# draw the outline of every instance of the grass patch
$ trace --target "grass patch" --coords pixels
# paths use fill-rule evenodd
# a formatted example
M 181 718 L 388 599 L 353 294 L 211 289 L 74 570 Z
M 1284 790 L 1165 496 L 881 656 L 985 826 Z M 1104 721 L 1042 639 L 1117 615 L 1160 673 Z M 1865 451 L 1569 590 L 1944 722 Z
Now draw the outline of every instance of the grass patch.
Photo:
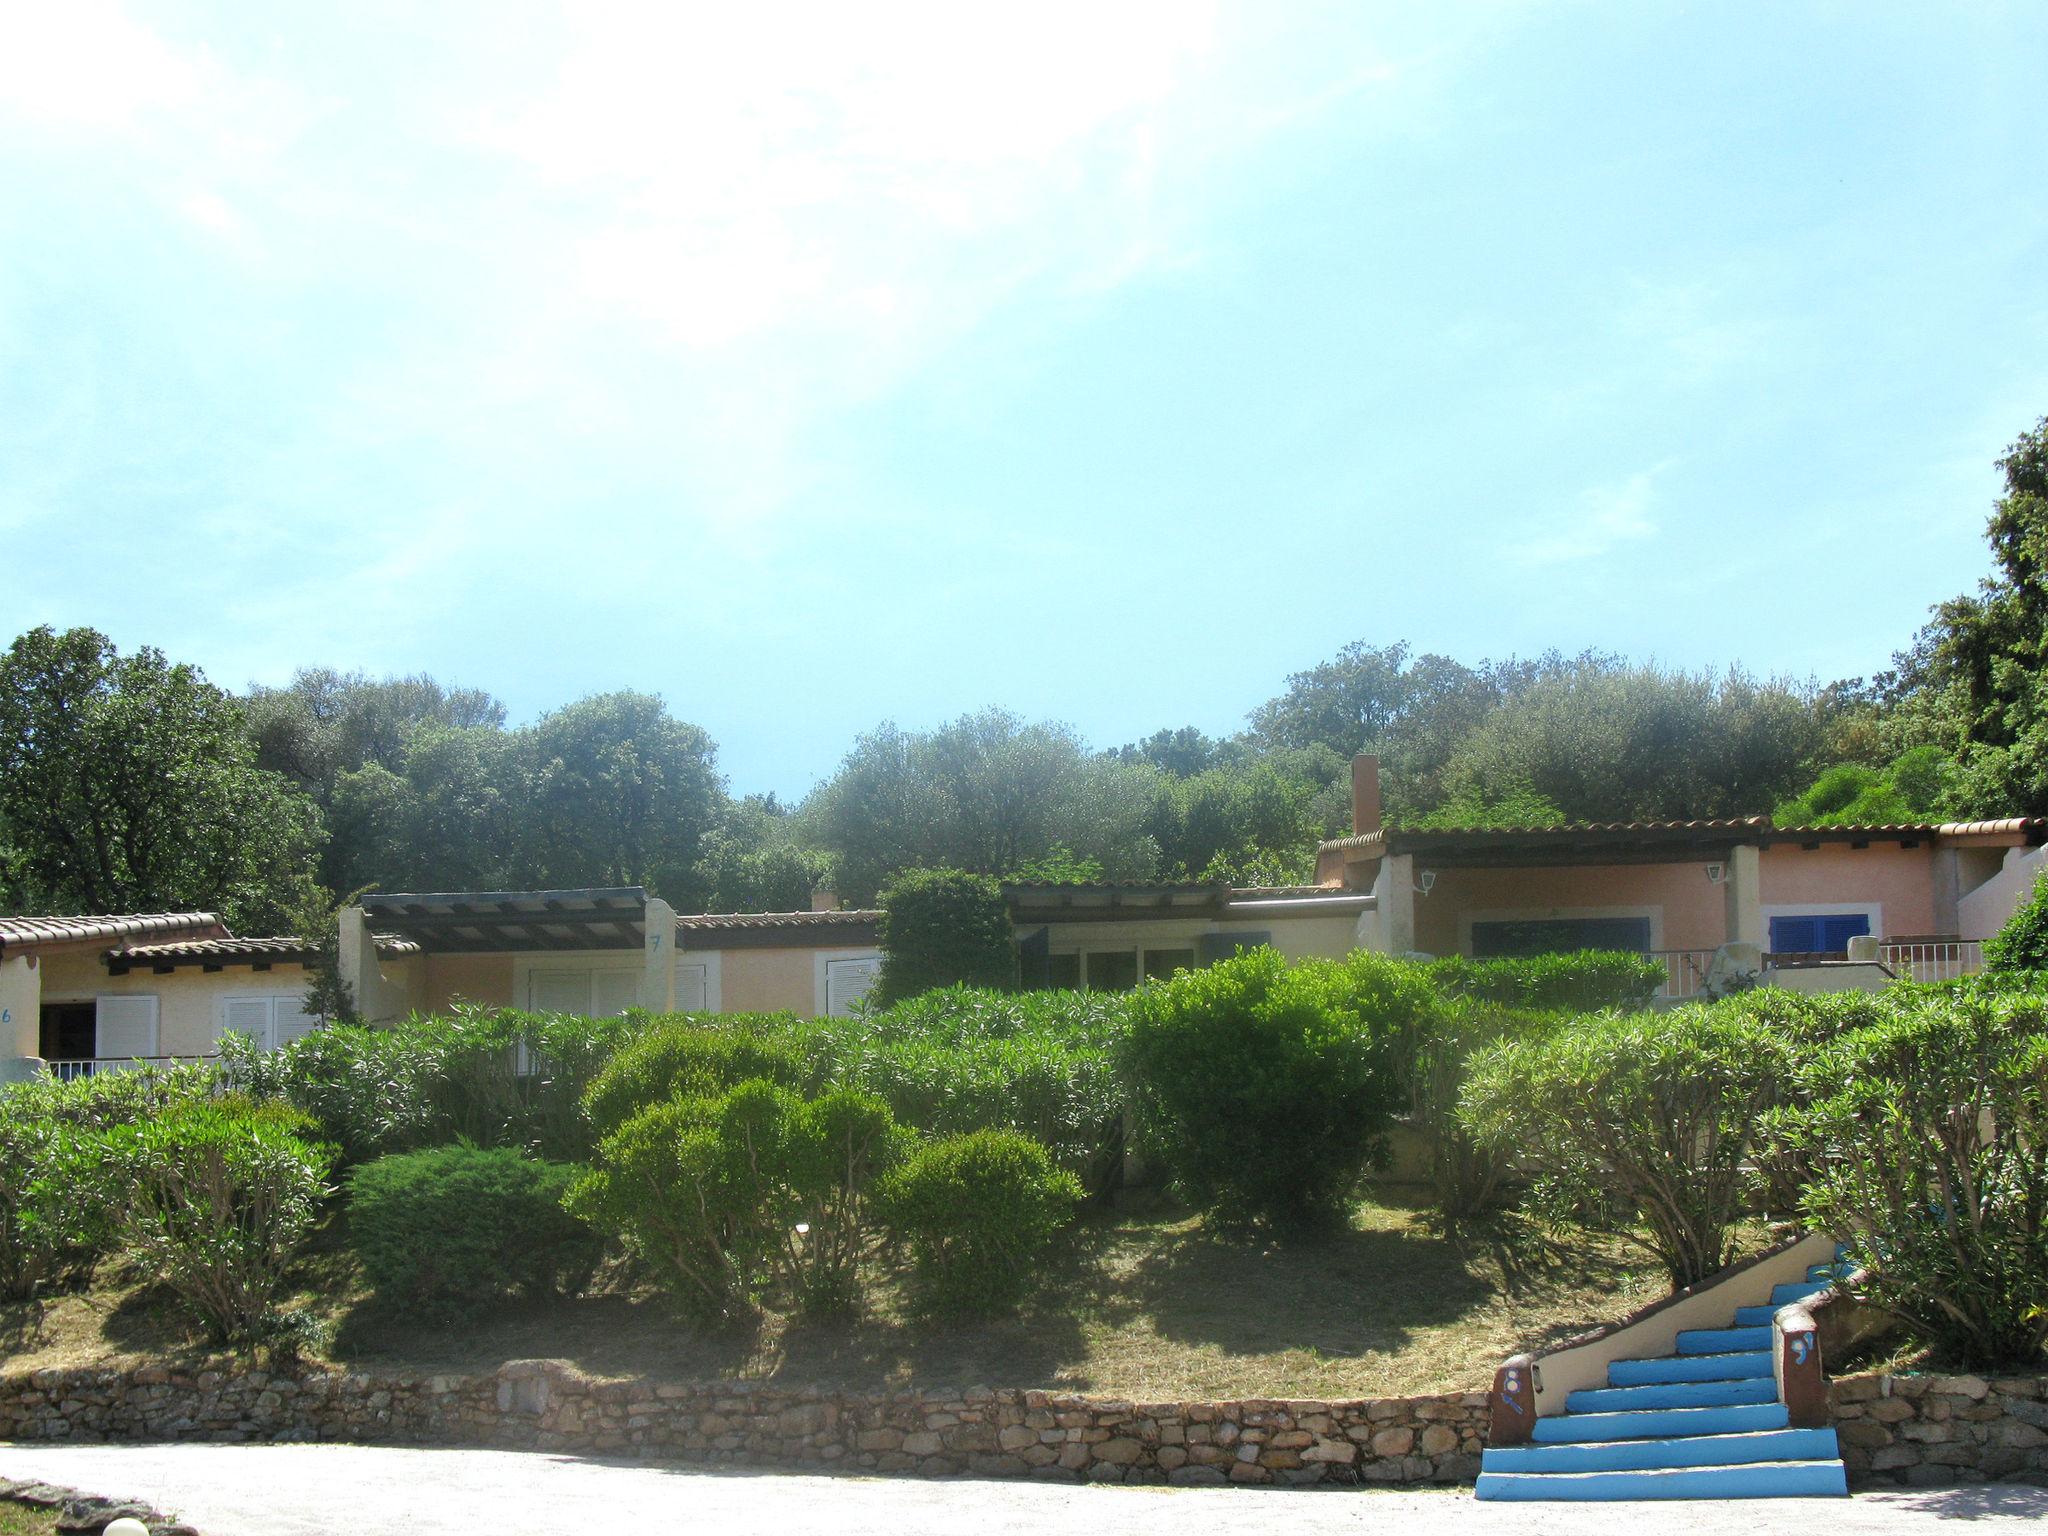
M 0 1536 L 51 1536 L 56 1531 L 58 1511 L 51 1509 L 41 1509 L 9 1502 L 0 1502 Z
M 334 1324 L 329 1357 L 359 1370 L 482 1371 L 511 1358 L 565 1357 L 596 1376 L 646 1375 L 682 1379 L 750 1378 L 842 1388 L 924 1385 L 1037 1387 L 1142 1399 L 1404 1395 L 1486 1387 L 1501 1358 L 1590 1329 L 1664 1293 L 1662 1273 L 1608 1245 L 1553 1247 L 1531 1242 L 1513 1226 L 1439 1230 L 1398 1193 L 1357 1206 L 1348 1229 L 1316 1240 L 1284 1243 L 1219 1238 L 1183 1211 L 1135 1205 L 1081 1222 L 1050 1261 L 1020 1316 L 999 1322 L 938 1327 L 910 1320 L 893 1276 L 877 1276 L 876 1303 L 860 1322 L 822 1327 L 771 1315 L 746 1330 L 692 1333 L 650 1292 L 625 1289 L 564 1304 L 507 1304 L 463 1330 L 428 1327 L 385 1314 L 368 1300 L 340 1232 L 330 1225 L 299 1267 L 300 1297 Z M 96 1290 L 0 1316 L 0 1329 L 14 1328 L 9 1369 L 204 1356 L 159 1289 L 115 1272 Z

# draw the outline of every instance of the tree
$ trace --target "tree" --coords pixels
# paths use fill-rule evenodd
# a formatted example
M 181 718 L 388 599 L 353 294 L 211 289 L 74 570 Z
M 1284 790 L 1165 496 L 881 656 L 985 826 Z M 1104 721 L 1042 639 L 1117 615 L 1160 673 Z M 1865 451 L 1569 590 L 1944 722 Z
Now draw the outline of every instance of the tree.
M 772 793 L 725 802 L 704 839 L 697 878 L 708 910 L 722 912 L 765 912 L 806 910 L 810 905 L 813 892 L 829 875 L 831 856 L 820 849 L 803 845 L 797 838 L 790 815 Z
M 883 914 L 879 939 L 884 959 L 876 987 L 876 1001 L 886 1006 L 935 988 L 962 985 L 1012 991 L 1018 984 L 1018 960 L 1006 904 L 997 881 L 986 875 L 948 869 L 905 871 L 882 892 Z
M 319 814 L 302 790 L 258 766 L 240 705 L 191 666 L 171 663 L 151 647 L 124 658 L 106 636 L 82 627 L 59 634 L 46 625 L 17 638 L 0 662 L 0 822 L 11 845 L 0 866 L 11 869 L 17 903 L 47 911 L 123 912 L 210 909 L 241 930 L 275 928 L 287 921 L 320 833 Z
M 699 906 L 705 891 L 698 863 L 705 836 L 724 797 L 724 785 L 715 768 L 715 746 L 702 728 L 673 719 L 660 697 L 629 691 L 592 696 L 545 716 L 518 735 L 518 749 L 525 764 L 529 813 L 522 827 L 522 864 L 537 884 L 556 887 L 645 885 L 683 909 Z
M 2048 813 L 2048 683 L 2042 672 L 2048 660 L 2048 417 L 2021 435 L 1998 463 L 2006 482 L 2006 494 L 1998 501 L 1986 532 L 1997 569 L 1974 596 L 1961 596 L 1942 605 L 1909 660 L 1919 662 L 1918 681 L 1930 707 L 1959 729 L 1960 768 L 1954 797 L 1957 807 L 1982 816 Z
M 1772 818 L 1779 826 L 1812 826 L 1835 825 L 1866 826 L 1922 822 L 1937 816 L 1946 797 L 1954 766 L 1940 747 L 1920 746 L 1901 754 L 1891 765 L 1880 768 L 1861 763 L 1839 763 L 1823 772 L 1807 791 L 1775 807 Z
M 425 891 L 500 889 L 528 884 L 521 846 L 529 796 L 514 737 L 490 727 L 456 728 L 427 725 L 413 730 L 395 770 L 375 761 L 337 775 L 330 814 L 336 846 L 330 858 L 339 888 Z
M 1064 845 L 1076 859 L 1096 861 L 1109 879 L 1150 876 L 1158 854 L 1143 828 L 1158 770 L 1093 754 L 1071 728 L 1053 723 L 1028 724 L 1006 712 L 990 708 L 928 733 L 910 733 L 888 722 L 860 738 L 835 775 L 807 798 L 800 815 L 804 831 L 833 855 L 841 893 L 866 901 L 893 875 L 906 869 L 948 867 L 1004 877 Z

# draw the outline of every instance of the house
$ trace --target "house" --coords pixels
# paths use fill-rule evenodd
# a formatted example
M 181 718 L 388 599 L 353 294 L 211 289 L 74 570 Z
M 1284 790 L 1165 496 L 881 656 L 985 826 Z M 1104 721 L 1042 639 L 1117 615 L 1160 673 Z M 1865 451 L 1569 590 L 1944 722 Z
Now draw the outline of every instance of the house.
M 2048 864 L 2048 818 L 1860 827 L 1777 827 L 1766 817 L 1501 829 L 1408 830 L 1381 825 L 1377 762 L 1365 756 L 1353 762 L 1353 835 L 1319 845 L 1317 875 L 1328 888 L 1371 893 L 1375 905 L 1360 938 L 1378 951 L 1481 957 L 1593 947 L 1657 954 L 1668 966 L 1667 996 L 1695 993 L 1717 948 L 1728 943 L 1757 945 L 1769 956 L 1841 959 L 1853 939 L 1875 940 L 1878 958 L 1894 973 L 1932 981 L 1981 969 L 1983 940 L 1996 933 Z
M 0 1059 L 42 1058 L 62 1077 L 90 1071 L 95 1061 L 191 1057 L 210 1053 L 227 1029 L 247 1033 L 267 1048 L 281 1045 L 318 1024 L 302 1012 L 309 950 L 300 940 L 285 938 L 237 938 L 210 912 L 0 919 Z

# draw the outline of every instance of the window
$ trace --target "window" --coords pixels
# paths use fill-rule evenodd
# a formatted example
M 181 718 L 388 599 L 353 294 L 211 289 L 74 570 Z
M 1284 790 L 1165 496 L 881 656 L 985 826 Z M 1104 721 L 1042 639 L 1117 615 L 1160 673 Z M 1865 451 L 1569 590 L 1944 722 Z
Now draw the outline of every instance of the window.
M 1594 950 L 1648 952 L 1651 947 L 1651 922 L 1647 916 L 1637 917 L 1592 917 L 1545 919 L 1522 919 L 1473 922 L 1471 932 L 1471 954 L 1474 959 Z
M 690 1012 L 704 1011 L 708 1008 L 709 990 L 708 978 L 709 968 L 706 962 L 686 962 L 679 960 L 676 967 L 675 986 L 675 1006 L 679 1011 Z
M 275 1050 L 319 1028 L 319 1018 L 305 1013 L 303 993 L 228 996 L 221 1001 L 220 1028 L 222 1034 L 233 1032 L 249 1036 L 260 1050 Z
M 1090 991 L 1129 991 L 1136 987 L 1138 975 L 1137 955 L 1134 950 L 1090 951 L 1086 957 L 1085 984 Z
M 96 1001 L 96 1047 L 93 1054 L 103 1061 L 120 1061 L 155 1057 L 158 1051 L 158 999 L 153 995 L 100 996 Z
M 1081 985 L 1080 968 L 1080 957 L 1077 953 L 1051 953 L 1046 960 L 1046 985 L 1051 988 L 1073 990 L 1079 990 Z
M 1246 950 L 1270 945 L 1272 938 L 1270 931 L 1235 931 L 1204 934 L 1197 939 L 1199 963 L 1205 966 L 1231 957 Z
M 1169 979 L 1177 970 L 1194 969 L 1196 951 L 1192 948 L 1171 948 L 1167 949 L 1149 949 L 1144 952 L 1144 976 L 1148 981 Z
M 878 979 L 881 966 L 879 955 L 828 960 L 825 965 L 826 1015 L 832 1017 L 844 1017 L 851 1013 L 853 1004 L 865 996 Z
M 1769 920 L 1770 950 L 1782 954 L 1833 954 L 1845 952 L 1849 938 L 1869 935 L 1873 928 L 1868 912 L 1836 914 L 1797 914 L 1772 916 Z
M 638 1005 L 641 971 L 580 969 L 536 969 L 529 974 L 529 1008 L 534 1012 L 567 1013 L 591 1017 L 612 1017 Z

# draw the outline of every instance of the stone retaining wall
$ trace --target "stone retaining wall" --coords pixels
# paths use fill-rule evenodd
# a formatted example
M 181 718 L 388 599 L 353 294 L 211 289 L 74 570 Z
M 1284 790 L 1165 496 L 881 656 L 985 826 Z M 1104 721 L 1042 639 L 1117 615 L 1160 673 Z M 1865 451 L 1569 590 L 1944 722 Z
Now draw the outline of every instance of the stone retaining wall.
M 1904 1484 L 1916 1486 L 1991 1480 L 2029 1481 L 2048 1485 L 2048 1376 L 1872 1375 L 1843 1376 L 1830 1382 L 1830 1404 L 1851 1484 Z
M 1487 1393 L 1384 1400 L 1139 1403 L 1020 1390 L 859 1394 L 773 1388 L 751 1383 L 696 1385 L 643 1381 L 594 1381 L 562 1361 L 520 1361 L 477 1376 L 282 1375 L 256 1369 L 186 1373 L 164 1368 L 51 1370 L 0 1376 L 0 1439 L 310 1440 L 503 1446 L 589 1454 L 934 1475 L 1024 1476 L 1067 1481 L 1260 1484 L 1457 1483 L 1474 1479 L 1487 1421 Z

